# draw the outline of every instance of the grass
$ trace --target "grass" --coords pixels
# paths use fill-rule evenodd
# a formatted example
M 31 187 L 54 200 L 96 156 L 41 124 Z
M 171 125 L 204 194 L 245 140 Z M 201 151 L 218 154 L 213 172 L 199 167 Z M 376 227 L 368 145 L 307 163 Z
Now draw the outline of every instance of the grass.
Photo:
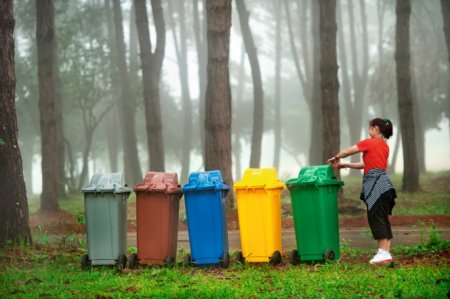
M 365 251 L 343 248 L 342 258 L 340 262 L 323 264 L 294 266 L 288 265 L 271 266 L 267 265 L 243 265 L 233 263 L 229 269 L 204 269 L 175 267 L 171 269 L 146 267 L 141 269 L 120 271 L 109 267 L 98 267 L 86 272 L 80 271 L 79 259 L 85 250 L 68 247 L 45 247 L 37 246 L 31 247 L 10 248 L 0 254 L 2 267 L 0 271 L 0 297 L 29 298 L 45 297 L 58 298 L 120 298 L 124 297 L 181 298 L 282 298 L 305 297 L 335 298 L 350 297 L 358 298 L 373 297 L 423 297 L 432 298 L 445 297 L 450 289 L 450 271 L 448 267 L 448 261 L 430 253 L 425 259 L 415 260 L 414 264 L 406 264 L 393 267 L 378 267 L 367 264 L 367 258 L 371 255 Z
M 373 297 L 442 298 L 449 294 L 450 286 L 450 241 L 442 239 L 439 230 L 432 226 L 425 230 L 423 242 L 415 246 L 397 246 L 392 250 L 397 264 L 392 267 L 374 266 L 366 263 L 373 254 L 372 250 L 361 250 L 350 248 L 344 241 L 341 247 L 341 258 L 339 262 L 313 264 L 288 265 L 286 256 L 283 264 L 272 266 L 265 264 L 240 264 L 233 262 L 228 269 L 212 268 L 182 268 L 180 261 L 174 268 L 144 267 L 133 270 L 127 269 L 120 271 L 112 267 L 97 267 L 85 272 L 80 270 L 80 258 L 86 251 L 85 246 L 79 247 L 73 243 L 62 242 L 52 245 L 36 244 L 29 246 L 23 243 L 11 244 L 0 253 L 0 298 L 117 298 L 140 297 L 165 298 L 292 298 L 296 297 L 315 298 L 360 298 Z M 187 252 L 182 248 L 178 253 L 179 259 Z M 136 252 L 136 247 L 129 247 L 129 253 Z

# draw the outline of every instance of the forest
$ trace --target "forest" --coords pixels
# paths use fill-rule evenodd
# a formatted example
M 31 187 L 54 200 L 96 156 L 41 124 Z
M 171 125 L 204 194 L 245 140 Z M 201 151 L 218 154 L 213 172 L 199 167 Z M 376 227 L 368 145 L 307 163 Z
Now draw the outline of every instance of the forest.
M 429 170 L 450 168 L 448 151 L 450 143 L 449 1 L 397 0 L 336 1 L 284 0 L 189 1 L 41 0 L 2 1 L 1 36 L 1 124 L 5 131 L 0 136 L 1 219 L 27 218 L 26 194 L 40 193 L 41 210 L 58 210 L 58 197 L 79 192 L 95 172 L 123 172 L 128 186 L 136 185 L 149 170 L 178 172 L 181 183 L 186 183 L 189 172 L 216 169 L 221 170 L 227 185 L 239 179 L 246 168 L 275 167 L 282 178 L 295 175 L 302 166 L 323 164 L 340 149 L 367 137 L 367 122 L 374 117 L 390 118 L 394 125 L 394 137 L 388 141 L 391 148 L 389 171 L 403 173 L 402 189 L 408 191 L 419 190 L 419 175 Z M 13 213 L 4 213 L 16 202 L 20 203 Z M 426 136 L 430 131 L 437 135 L 430 143 Z
M 4 0 L 0 0 L 0 298 L 356 298 L 444 298 L 450 294 L 450 0 Z

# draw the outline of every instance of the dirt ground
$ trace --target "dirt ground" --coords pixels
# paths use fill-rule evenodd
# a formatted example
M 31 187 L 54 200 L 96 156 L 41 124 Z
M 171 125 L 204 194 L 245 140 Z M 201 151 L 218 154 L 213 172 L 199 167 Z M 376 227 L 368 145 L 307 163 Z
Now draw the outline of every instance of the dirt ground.
M 62 211 L 55 212 L 39 212 L 35 213 L 30 216 L 30 227 L 32 231 L 40 231 L 48 235 L 65 235 L 85 233 L 85 225 L 79 223 L 75 215 Z M 421 222 L 428 226 L 434 223 L 436 227 L 450 227 L 450 216 L 446 215 L 421 215 L 417 216 L 392 216 L 390 219 L 393 227 L 401 227 L 405 228 L 412 227 Z M 366 216 L 364 214 L 361 216 L 340 218 L 340 228 L 355 228 L 368 227 Z M 228 230 L 234 230 L 239 229 L 237 212 L 228 213 Z M 282 217 L 282 225 L 283 229 L 293 229 L 294 224 L 292 217 Z M 128 232 L 136 232 L 136 221 L 128 221 Z M 183 231 L 187 231 L 187 223 L 179 221 L 179 230 Z M 285 211 L 283 208 L 283 215 Z

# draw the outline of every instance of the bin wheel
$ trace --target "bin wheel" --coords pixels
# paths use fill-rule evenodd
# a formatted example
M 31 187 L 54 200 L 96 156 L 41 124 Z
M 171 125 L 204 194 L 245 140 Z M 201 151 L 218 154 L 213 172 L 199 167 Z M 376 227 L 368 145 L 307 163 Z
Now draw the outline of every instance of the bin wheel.
M 290 253 L 289 258 L 290 264 L 293 265 L 298 265 L 300 262 L 300 257 L 298 253 L 298 250 L 292 250 Z
M 130 256 L 130 258 L 128 262 L 128 265 L 130 269 L 133 269 L 137 268 L 139 264 L 138 259 L 137 253 L 132 253 Z
M 81 261 L 81 267 L 82 271 L 86 271 L 90 269 L 91 265 L 91 260 L 90 262 L 88 254 L 86 254 L 82 256 Z
M 326 249 L 323 254 L 323 260 L 326 261 L 334 261 L 335 259 L 335 254 L 333 250 L 331 249 Z
M 183 261 L 183 267 L 188 268 L 186 267 L 190 267 L 192 263 L 192 259 L 190 254 L 188 254 L 184 256 Z
M 125 254 L 120 254 L 122 255 L 119 255 L 116 266 L 119 271 L 124 270 L 122 269 L 126 268 L 127 260 L 127 258 Z
M 230 261 L 230 257 L 228 252 L 226 252 L 225 254 L 224 252 L 221 262 L 221 266 L 224 268 L 228 268 Z
M 243 255 L 242 251 L 238 251 L 236 254 L 236 261 L 239 263 L 243 264 L 245 261 L 245 259 Z
M 270 259 L 270 264 L 275 265 L 279 264 L 281 261 L 281 253 L 279 251 L 275 251 Z
M 175 258 L 171 256 L 168 256 L 164 261 L 165 266 L 168 267 L 173 267 L 175 263 Z

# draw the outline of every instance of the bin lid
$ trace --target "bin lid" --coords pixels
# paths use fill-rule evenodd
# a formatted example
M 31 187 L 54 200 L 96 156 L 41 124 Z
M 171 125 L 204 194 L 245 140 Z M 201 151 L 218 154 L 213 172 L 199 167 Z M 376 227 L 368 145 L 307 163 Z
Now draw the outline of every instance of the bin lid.
M 220 170 L 212 170 L 214 171 L 196 172 L 192 172 L 189 176 L 188 184 L 187 182 L 182 188 L 182 192 L 196 191 L 205 190 L 217 190 L 215 191 L 223 190 L 227 190 L 227 191 L 231 188 L 223 182 Z
M 180 185 L 178 183 L 177 173 L 165 172 L 148 172 L 145 177 L 143 182 L 138 184 L 134 186 L 133 190 L 136 192 L 151 192 L 172 193 L 179 193 L 181 189 Z
M 294 178 L 290 179 L 285 184 L 290 188 L 294 186 L 309 185 L 323 186 L 326 185 L 337 185 L 342 186 L 345 182 L 337 180 L 336 176 L 335 176 L 333 168 L 329 165 L 320 165 L 318 166 L 308 166 L 302 167 L 299 173 L 298 178 Z
M 132 189 L 127 187 L 124 183 L 123 173 L 109 173 L 101 174 L 103 173 L 98 173 L 93 175 L 89 184 L 82 189 L 82 193 L 97 193 L 112 192 L 116 194 L 121 193 L 131 193 Z
M 270 189 L 285 189 L 285 184 L 278 179 L 276 169 L 274 168 L 258 168 L 260 169 L 252 168 L 248 168 L 244 173 L 243 177 L 241 181 L 235 182 L 233 187 L 235 190 L 240 189 L 245 189 L 252 188 L 250 189 L 262 188 L 267 190 Z

